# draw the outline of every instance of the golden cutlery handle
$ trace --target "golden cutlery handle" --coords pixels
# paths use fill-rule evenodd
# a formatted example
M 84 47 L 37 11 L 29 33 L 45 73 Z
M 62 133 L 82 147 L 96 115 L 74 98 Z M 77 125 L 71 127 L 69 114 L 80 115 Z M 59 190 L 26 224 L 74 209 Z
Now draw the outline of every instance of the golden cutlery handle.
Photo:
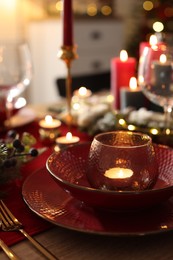
M 2 249 L 9 258 L 9 259 L 14 260 L 19 260 L 19 259 L 11 249 L 0 239 L 0 245 Z
M 58 258 L 57 258 L 52 254 L 38 242 L 29 235 L 25 230 L 21 229 L 18 230 L 33 244 L 44 256 L 45 256 L 50 260 L 58 260 Z

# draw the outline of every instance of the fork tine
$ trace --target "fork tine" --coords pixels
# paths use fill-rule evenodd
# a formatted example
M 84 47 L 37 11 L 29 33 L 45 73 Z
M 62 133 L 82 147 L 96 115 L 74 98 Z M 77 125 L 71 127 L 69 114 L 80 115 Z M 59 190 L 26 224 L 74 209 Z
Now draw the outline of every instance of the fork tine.
M 14 260 L 19 260 L 18 256 L 14 253 L 12 249 L 10 249 L 4 241 L 0 239 L 0 246 L 9 259 Z M 0 226 L 1 228 L 2 222 L 1 217 L 0 219 Z
M 5 216 L 8 221 L 11 221 L 17 224 L 21 224 L 22 225 L 18 220 L 7 207 L 3 201 L 1 199 L 0 203 L 1 201 L 2 208 L 1 206 L 2 212 L 3 212 Z
M 13 225 L 17 225 L 19 228 L 21 225 L 21 224 L 9 210 L 6 206 L 2 200 L 0 202 L 0 207 L 1 211 L 0 216 L 2 220 L 3 224 L 2 222 L 2 230 L 4 225 L 5 227 L 6 228 L 10 230 L 8 231 L 16 230 L 17 228 Z

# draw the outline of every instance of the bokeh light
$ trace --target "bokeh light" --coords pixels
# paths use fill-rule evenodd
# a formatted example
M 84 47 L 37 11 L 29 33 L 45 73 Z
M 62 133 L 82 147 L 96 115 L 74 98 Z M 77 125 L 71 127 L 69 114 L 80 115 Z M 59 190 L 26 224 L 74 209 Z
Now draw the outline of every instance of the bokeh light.
M 112 10 L 110 6 L 106 5 L 104 5 L 101 9 L 101 13 L 106 16 L 109 16 L 112 12 Z
M 87 8 L 87 13 L 89 16 L 93 16 L 97 15 L 97 11 L 98 12 L 96 4 L 89 4 Z
M 152 2 L 153 1 L 145 1 L 143 4 L 143 6 L 144 10 L 148 11 L 152 10 L 154 6 Z
M 153 24 L 153 28 L 155 32 L 159 32 L 163 31 L 164 27 L 163 23 L 162 23 L 158 21 Z

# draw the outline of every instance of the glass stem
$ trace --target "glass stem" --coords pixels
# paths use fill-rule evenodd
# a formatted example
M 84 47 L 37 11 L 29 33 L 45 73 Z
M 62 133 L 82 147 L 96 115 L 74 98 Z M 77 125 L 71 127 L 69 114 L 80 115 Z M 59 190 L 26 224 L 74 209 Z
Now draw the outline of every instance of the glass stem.
M 172 107 L 168 106 L 166 106 L 164 107 L 165 121 L 165 130 L 170 130 L 171 128 L 172 113 Z
M 11 119 L 13 107 L 13 98 L 8 98 L 7 96 L 6 105 L 6 116 L 7 118 L 6 123 L 7 121 L 6 125 L 7 129 L 10 129 L 11 127 Z

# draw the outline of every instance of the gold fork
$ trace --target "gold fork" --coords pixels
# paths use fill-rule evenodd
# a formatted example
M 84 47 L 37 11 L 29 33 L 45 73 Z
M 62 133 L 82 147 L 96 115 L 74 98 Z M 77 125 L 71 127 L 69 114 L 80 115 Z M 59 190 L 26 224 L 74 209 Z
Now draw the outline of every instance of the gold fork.
M 14 260 L 19 260 L 19 259 L 11 249 L 0 239 L 0 245 L 2 249 L 8 257 L 9 259 Z
M 2 230 L 5 231 L 19 231 L 35 246 L 47 259 L 52 260 L 56 260 L 58 259 L 38 242 L 29 235 L 22 227 L 22 222 L 21 224 L 18 220 L 7 207 L 3 201 L 1 199 L 0 201 L 0 218 L 2 221 Z

